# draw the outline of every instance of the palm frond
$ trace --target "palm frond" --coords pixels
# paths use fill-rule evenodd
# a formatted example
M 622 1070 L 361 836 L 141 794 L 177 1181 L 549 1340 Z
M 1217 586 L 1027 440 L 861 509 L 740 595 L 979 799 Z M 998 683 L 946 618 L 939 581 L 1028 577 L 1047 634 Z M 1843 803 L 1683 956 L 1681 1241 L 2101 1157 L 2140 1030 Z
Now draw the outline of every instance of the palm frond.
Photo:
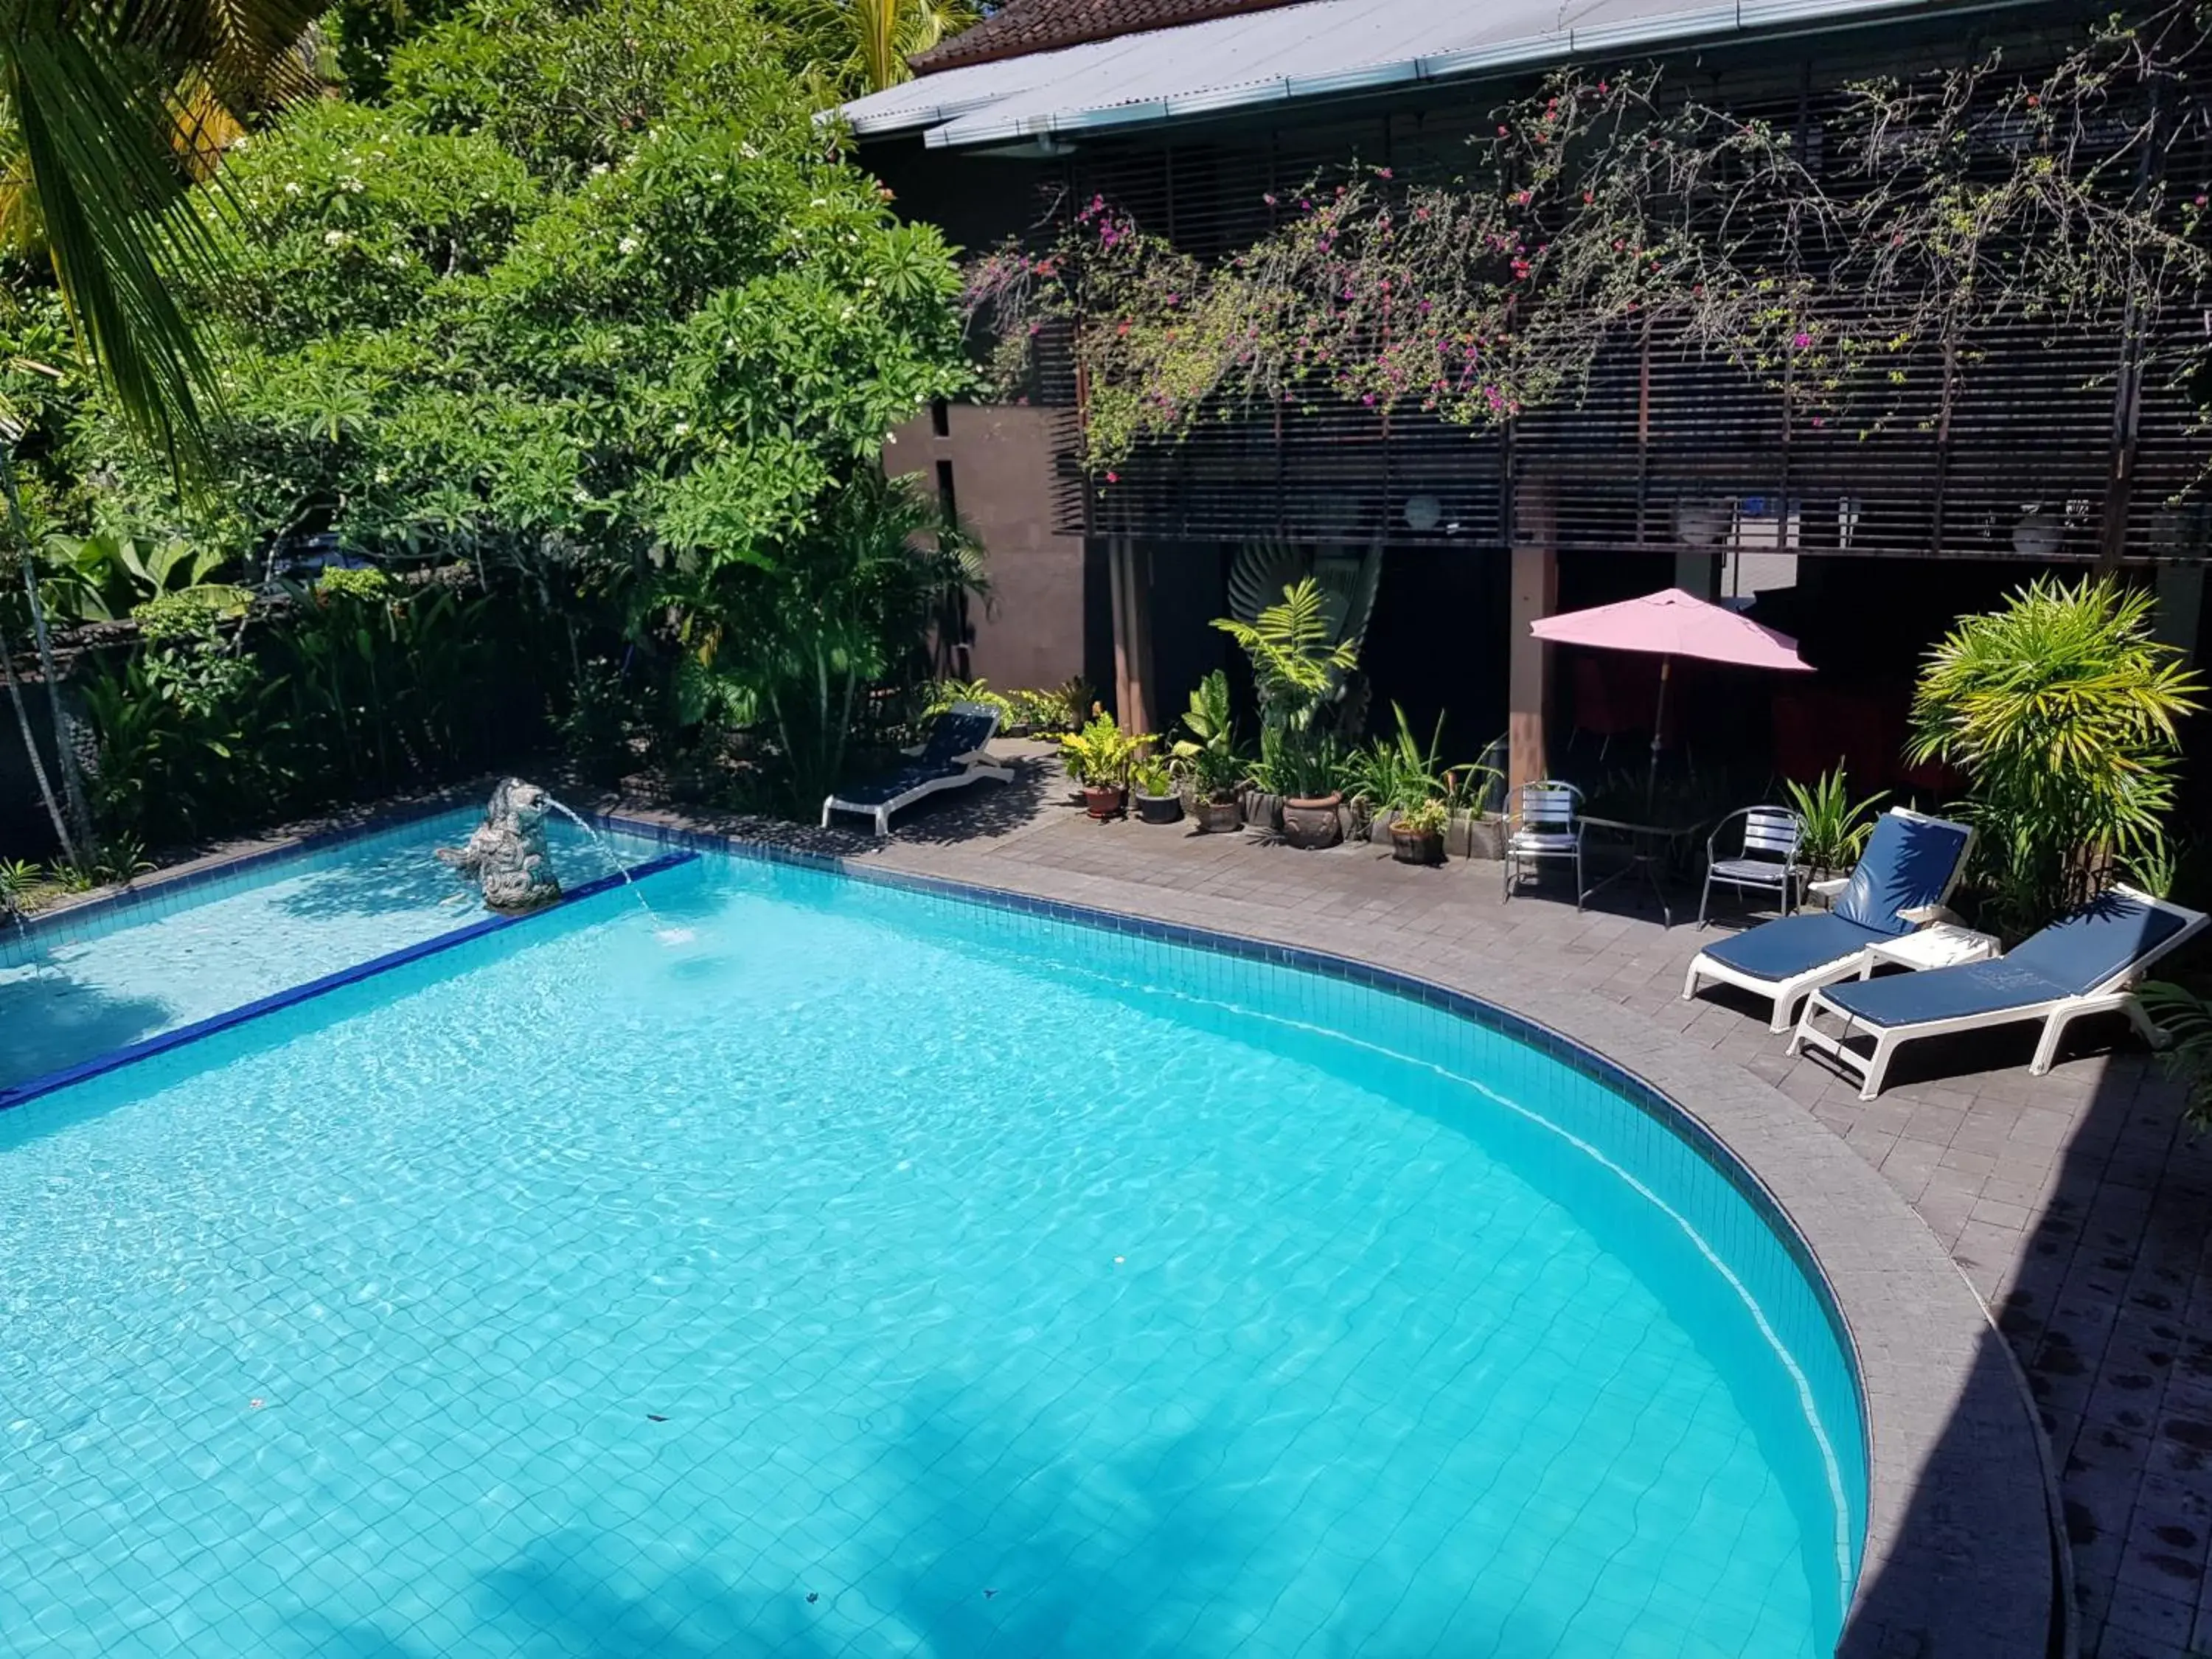
M 132 429 L 176 461 L 185 464 L 204 454 L 204 406 L 212 381 L 209 359 L 175 297 L 179 280 L 213 270 L 216 256 L 211 228 L 185 199 L 179 175 L 161 137 L 169 124 L 163 98 L 130 56 L 75 33 L 43 9 L 31 8 L 0 51 L 0 67 L 59 288 L 83 347 Z
M 843 40 L 848 48 L 848 68 L 852 76 L 867 92 L 879 91 L 912 78 L 908 58 L 936 46 L 945 38 L 980 19 L 983 12 L 975 0 L 821 0 L 823 22 L 833 37 Z
M 2187 1085 L 2185 1115 L 2199 1133 L 2212 1126 L 2212 1002 L 2190 988 L 2169 981 L 2153 981 L 2143 983 L 2136 992 L 2138 1001 L 2168 1042 L 2161 1057 L 2168 1071 Z

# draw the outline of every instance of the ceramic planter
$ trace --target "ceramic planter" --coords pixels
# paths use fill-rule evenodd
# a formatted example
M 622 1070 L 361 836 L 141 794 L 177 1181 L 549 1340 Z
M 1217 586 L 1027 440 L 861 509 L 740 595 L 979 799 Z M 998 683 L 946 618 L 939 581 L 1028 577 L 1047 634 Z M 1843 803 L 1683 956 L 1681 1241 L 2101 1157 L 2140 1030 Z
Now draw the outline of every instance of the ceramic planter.
M 1504 821 L 1501 815 L 1488 813 L 1474 814 L 1455 812 L 1447 836 L 1448 849 L 1458 856 L 1497 862 L 1504 858 Z
M 1239 803 L 1234 799 L 1227 800 L 1199 799 L 1193 803 L 1193 816 L 1200 833 L 1232 833 L 1242 826 L 1243 816 Z
M 1149 824 L 1171 824 L 1180 821 L 1182 816 L 1182 804 L 1177 794 L 1149 795 L 1139 791 L 1133 796 L 1138 821 Z
M 1121 787 L 1085 786 L 1083 792 L 1085 805 L 1089 816 L 1095 820 L 1103 822 L 1121 814 L 1124 811 L 1125 792 Z
M 1304 849 L 1321 849 L 1336 845 L 1342 837 L 1341 795 L 1334 792 L 1325 796 L 1304 799 L 1285 798 L 1281 807 L 1282 835 L 1287 845 Z
M 1247 825 L 1263 831 L 1272 832 L 1279 829 L 1282 798 L 1251 789 L 1239 797 L 1243 819 Z
M 1441 831 L 1413 830 L 1394 823 L 1389 831 L 1395 860 L 1401 863 L 1425 866 L 1441 864 L 1444 855 L 1444 834 Z

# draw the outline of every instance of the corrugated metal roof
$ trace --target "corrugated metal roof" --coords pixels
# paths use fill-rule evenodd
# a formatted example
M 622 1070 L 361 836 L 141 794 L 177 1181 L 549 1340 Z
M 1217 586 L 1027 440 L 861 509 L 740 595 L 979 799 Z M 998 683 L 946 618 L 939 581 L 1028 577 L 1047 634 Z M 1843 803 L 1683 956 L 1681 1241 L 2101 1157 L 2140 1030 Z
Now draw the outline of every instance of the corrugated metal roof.
M 1229 16 L 941 71 L 850 102 L 842 112 L 862 137 L 923 130 L 930 147 L 964 147 L 1121 127 L 1302 98 L 1555 63 L 1589 54 L 1641 50 L 1844 21 L 1871 14 L 1936 10 L 1939 0 L 1731 0 L 1705 5 L 1664 0 L 1311 0 L 1272 10 Z

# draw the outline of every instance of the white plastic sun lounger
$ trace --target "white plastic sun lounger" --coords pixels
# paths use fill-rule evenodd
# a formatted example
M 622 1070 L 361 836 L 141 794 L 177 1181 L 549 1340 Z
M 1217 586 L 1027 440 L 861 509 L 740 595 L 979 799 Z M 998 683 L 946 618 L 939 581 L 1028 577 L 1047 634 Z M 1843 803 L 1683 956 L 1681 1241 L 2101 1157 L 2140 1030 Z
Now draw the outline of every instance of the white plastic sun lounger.
M 1789 1048 L 1792 1054 L 1814 1047 L 1862 1076 L 1861 1098 L 1875 1098 L 1897 1048 L 1907 1041 L 2029 1020 L 2041 1020 L 2045 1026 L 2029 1069 L 2034 1076 L 2049 1072 L 2067 1025 L 2087 1014 L 2122 1011 L 2154 1047 L 2166 1040 L 2139 1006 L 2130 988 L 2152 963 L 2205 927 L 2207 916 L 2124 887 L 2117 887 L 2039 932 L 2001 958 L 1826 987 L 1812 993 Z M 1816 1028 L 1815 1018 L 1826 1014 L 1842 1022 L 1833 1034 Z M 1865 1053 L 1847 1045 L 1854 1036 L 1872 1039 Z
M 1690 1001 L 1708 981 L 1731 985 L 1772 1000 L 1769 1030 L 1778 1034 L 1790 1029 L 1799 1001 L 1818 987 L 1858 975 L 1863 969 L 1869 947 L 1905 934 L 1939 915 L 1964 870 L 1974 836 L 1969 826 L 1895 807 L 1879 818 L 1856 869 L 1830 911 L 1783 916 L 1705 947 L 1687 969 L 1682 998 Z
M 992 761 L 985 750 L 998 729 L 999 712 L 985 705 L 961 702 L 939 717 L 924 744 L 906 751 L 915 758 L 906 766 L 824 799 L 820 824 L 826 829 L 835 811 L 871 816 L 878 836 L 889 836 L 890 815 L 920 799 L 943 790 L 963 787 L 980 781 L 1012 781 L 1012 769 Z

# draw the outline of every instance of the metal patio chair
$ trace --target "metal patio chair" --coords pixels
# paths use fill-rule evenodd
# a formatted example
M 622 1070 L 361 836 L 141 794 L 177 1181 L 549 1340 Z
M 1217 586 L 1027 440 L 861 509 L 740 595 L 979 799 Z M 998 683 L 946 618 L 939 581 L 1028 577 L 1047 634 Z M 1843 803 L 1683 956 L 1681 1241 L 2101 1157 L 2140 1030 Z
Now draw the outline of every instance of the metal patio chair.
M 1701 930 L 1707 923 L 1711 888 L 1716 881 L 1726 882 L 1741 891 L 1754 888 L 1779 894 L 1782 915 L 1793 913 L 1806 872 L 1797 860 L 1803 825 L 1799 814 L 1786 807 L 1762 805 L 1739 809 L 1723 818 L 1708 838 L 1707 865 L 1698 924 Z M 1723 857 L 1719 849 L 1730 825 L 1741 819 L 1741 836 L 1735 854 Z
M 1573 868 L 1577 908 L 1581 908 L 1583 890 L 1583 793 L 1575 785 L 1553 779 L 1523 784 L 1508 816 L 1504 853 L 1504 897 L 1510 902 L 1520 880 L 1547 860 L 1570 863 Z

